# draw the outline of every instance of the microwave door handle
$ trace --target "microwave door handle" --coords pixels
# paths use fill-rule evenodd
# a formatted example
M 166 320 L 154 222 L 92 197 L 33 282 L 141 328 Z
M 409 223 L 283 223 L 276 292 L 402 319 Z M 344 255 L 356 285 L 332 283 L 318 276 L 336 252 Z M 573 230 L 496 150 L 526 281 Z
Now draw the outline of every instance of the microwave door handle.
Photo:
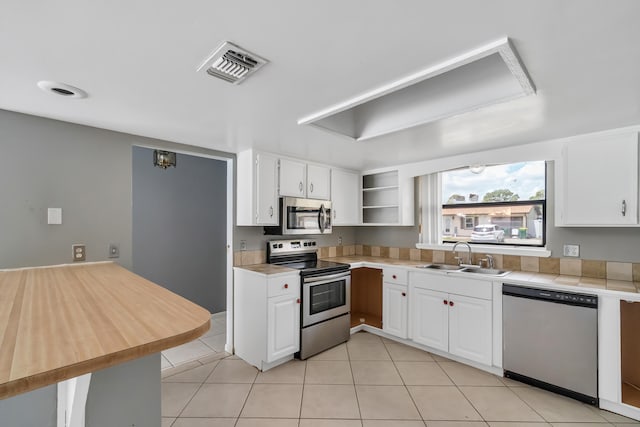
M 325 230 L 326 216 L 326 212 L 323 204 L 322 204 L 319 211 L 318 216 L 318 222 L 321 234 L 322 232 L 323 234 Z

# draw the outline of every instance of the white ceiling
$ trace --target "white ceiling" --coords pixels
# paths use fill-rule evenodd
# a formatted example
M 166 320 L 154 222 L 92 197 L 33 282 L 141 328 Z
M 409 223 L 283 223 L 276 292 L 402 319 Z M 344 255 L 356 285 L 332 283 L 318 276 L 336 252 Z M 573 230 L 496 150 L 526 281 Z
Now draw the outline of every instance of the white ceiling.
M 360 170 L 560 137 L 640 123 L 640 0 L 465 0 L 362 0 L 182 1 L 87 1 L 3 0 L 0 17 L 0 108 L 230 152 L 252 147 Z M 506 36 L 510 37 L 537 89 L 536 95 L 359 143 L 295 122 L 303 116 Z M 237 87 L 194 70 L 225 39 L 268 59 L 270 63 Z M 42 92 L 35 84 L 40 80 L 60 81 L 82 88 L 90 95 L 85 99 L 67 99 Z

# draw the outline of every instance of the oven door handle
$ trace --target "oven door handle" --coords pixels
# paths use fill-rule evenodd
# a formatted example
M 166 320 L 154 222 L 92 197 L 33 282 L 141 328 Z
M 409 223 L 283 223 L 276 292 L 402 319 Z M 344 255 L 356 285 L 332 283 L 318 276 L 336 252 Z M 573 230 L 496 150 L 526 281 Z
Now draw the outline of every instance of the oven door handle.
M 314 277 L 307 277 L 303 279 L 303 283 L 329 282 L 334 281 L 340 279 L 346 278 L 350 276 L 350 272 L 345 272 L 347 273 L 340 273 L 331 275 L 327 275 Z

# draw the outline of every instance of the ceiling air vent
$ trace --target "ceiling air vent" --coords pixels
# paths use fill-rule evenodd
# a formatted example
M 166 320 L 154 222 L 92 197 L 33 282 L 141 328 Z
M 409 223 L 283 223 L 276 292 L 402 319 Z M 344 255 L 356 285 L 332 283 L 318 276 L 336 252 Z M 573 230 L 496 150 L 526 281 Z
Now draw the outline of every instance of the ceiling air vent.
M 254 54 L 227 41 L 223 43 L 198 67 L 197 71 L 205 69 L 208 74 L 234 84 L 239 84 L 269 61 Z

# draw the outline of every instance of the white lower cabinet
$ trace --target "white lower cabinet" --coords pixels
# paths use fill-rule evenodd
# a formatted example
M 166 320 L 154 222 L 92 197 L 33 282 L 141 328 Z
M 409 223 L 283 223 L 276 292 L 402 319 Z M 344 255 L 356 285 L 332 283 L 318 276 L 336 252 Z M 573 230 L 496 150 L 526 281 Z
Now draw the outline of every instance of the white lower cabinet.
M 486 365 L 492 366 L 492 288 L 492 283 L 464 278 L 422 275 L 416 280 L 412 278 L 411 293 L 411 339 L 417 343 Z
M 299 300 L 296 296 L 288 295 L 283 296 L 268 298 L 268 303 L 267 330 L 268 334 L 267 345 L 268 349 L 267 354 L 267 362 L 272 362 L 288 355 L 291 355 L 299 350 L 300 312 L 300 307 Z
M 448 307 L 446 304 L 447 297 L 446 293 L 419 288 L 416 288 L 412 295 L 413 330 L 412 339 L 416 342 L 437 349 L 445 351 L 449 351 L 448 344 L 449 324 Z
M 449 295 L 449 353 L 488 365 L 492 364 L 492 305 L 491 301 L 457 295 Z
M 237 267 L 234 270 L 234 350 L 236 355 L 252 365 L 263 371 L 267 370 L 292 358 L 299 349 L 300 329 L 300 279 L 298 273 L 268 275 Z
M 400 338 L 407 338 L 407 322 L 408 318 L 407 307 L 407 285 L 400 285 L 384 282 L 383 285 L 383 308 L 382 319 L 383 331 Z

